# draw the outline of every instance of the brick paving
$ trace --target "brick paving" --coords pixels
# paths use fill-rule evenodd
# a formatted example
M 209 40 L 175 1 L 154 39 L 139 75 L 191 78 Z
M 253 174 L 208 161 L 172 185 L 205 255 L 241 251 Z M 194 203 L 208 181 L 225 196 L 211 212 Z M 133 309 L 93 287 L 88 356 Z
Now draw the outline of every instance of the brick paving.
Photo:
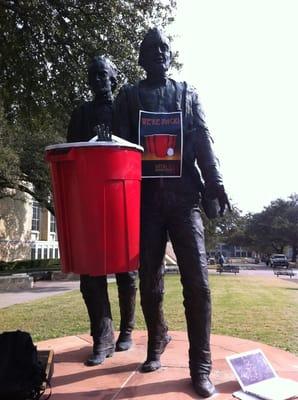
M 86 399 L 107 400 L 126 400 L 130 399 L 145 400 L 182 400 L 199 399 L 191 386 L 188 367 L 188 341 L 186 332 L 170 332 L 172 339 L 162 357 L 162 368 L 154 372 L 144 374 L 139 371 L 141 362 L 145 360 L 147 336 L 145 331 L 135 331 L 133 335 L 134 341 L 132 348 L 126 352 L 114 353 L 113 357 L 106 359 L 103 364 L 95 367 L 86 367 L 83 363 L 92 350 L 90 335 L 73 336 L 55 339 L 37 343 L 38 350 L 52 349 L 55 353 L 54 372 L 52 380 L 52 395 L 51 400 L 82 400 Z M 273 366 L 279 376 L 298 381 L 298 357 L 285 351 L 253 341 L 217 335 L 212 335 L 211 342 L 213 366 L 211 377 L 216 387 L 217 392 L 212 398 L 219 400 L 233 400 L 232 393 L 240 388 L 225 359 L 228 355 L 261 348 Z

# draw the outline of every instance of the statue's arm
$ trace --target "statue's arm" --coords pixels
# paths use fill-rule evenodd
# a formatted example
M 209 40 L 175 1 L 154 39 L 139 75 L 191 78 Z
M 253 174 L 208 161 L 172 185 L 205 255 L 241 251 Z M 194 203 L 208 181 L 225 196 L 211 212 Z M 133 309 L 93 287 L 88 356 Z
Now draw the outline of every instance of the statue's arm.
M 80 130 L 81 122 L 81 114 L 80 109 L 75 109 L 72 113 L 68 127 L 67 134 L 67 142 L 75 142 L 79 141 Z
M 124 85 L 120 90 L 114 102 L 113 109 L 113 114 L 112 129 L 114 134 L 124 139 L 129 140 L 131 133 L 131 127 L 129 109 L 129 105 L 127 92 Z
M 219 162 L 214 152 L 213 144 L 213 140 L 210 134 L 205 121 L 205 116 L 200 102 L 197 93 L 193 90 L 191 94 L 192 96 L 192 109 L 194 122 L 193 125 L 195 132 L 196 159 L 204 180 L 206 184 L 210 184 L 215 183 L 222 184 L 222 178 L 221 174 L 219 170 Z
M 223 214 L 226 207 L 230 210 L 231 209 L 229 201 L 223 185 L 223 179 L 219 169 L 219 161 L 215 154 L 213 146 L 213 142 L 205 121 L 205 117 L 197 94 L 194 90 L 192 93 L 192 110 L 193 114 L 196 143 L 196 159 L 205 183 L 205 192 L 206 196 L 212 199 L 218 198 L 220 206 L 220 214 Z

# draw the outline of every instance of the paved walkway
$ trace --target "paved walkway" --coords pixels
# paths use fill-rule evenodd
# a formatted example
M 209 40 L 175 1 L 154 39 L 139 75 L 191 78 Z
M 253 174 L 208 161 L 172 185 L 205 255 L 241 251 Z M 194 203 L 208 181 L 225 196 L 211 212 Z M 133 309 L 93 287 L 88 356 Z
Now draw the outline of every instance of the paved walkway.
M 0 293 L 0 308 L 4 308 L 16 304 L 18 304 L 35 300 L 42 298 L 60 294 L 64 293 L 67 291 L 77 289 L 79 288 L 79 281 L 36 281 L 32 289 L 18 289 L 6 291 Z
M 38 350 L 53 349 L 55 354 L 54 359 L 54 374 L 52 380 L 52 395 L 51 400 L 82 400 L 86 399 L 107 400 L 126 400 L 130 399 L 145 400 L 180 400 L 199 399 L 192 388 L 189 377 L 188 362 L 188 344 L 186 332 L 170 332 L 172 339 L 165 352 L 162 356 L 162 368 L 157 371 L 145 374 L 138 371 L 142 362 L 145 358 L 147 337 L 145 331 L 137 331 L 133 333 L 134 339 L 133 347 L 127 352 L 115 353 L 113 357 L 106 359 L 102 365 L 94 367 L 86 367 L 83 363 L 91 351 L 91 339 L 89 335 L 73 336 L 55 339 L 37 343 Z M 225 357 L 229 355 L 259 348 L 263 350 L 273 367 L 281 377 L 289 378 L 298 381 L 298 358 L 290 353 L 257 342 L 224 336 L 213 335 L 211 339 L 213 366 L 211 377 L 216 387 L 217 392 L 212 398 L 219 400 L 233 399 L 232 393 L 240 388 L 232 372 L 228 366 Z

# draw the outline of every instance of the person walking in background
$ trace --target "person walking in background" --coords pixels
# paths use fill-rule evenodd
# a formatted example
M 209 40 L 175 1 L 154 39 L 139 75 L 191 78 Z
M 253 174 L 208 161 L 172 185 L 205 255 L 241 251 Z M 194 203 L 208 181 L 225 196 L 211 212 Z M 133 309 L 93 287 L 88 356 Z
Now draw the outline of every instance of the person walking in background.
M 222 252 L 221 254 L 220 252 L 218 260 L 221 268 L 223 268 L 223 267 L 225 260 L 223 254 L 222 256 Z

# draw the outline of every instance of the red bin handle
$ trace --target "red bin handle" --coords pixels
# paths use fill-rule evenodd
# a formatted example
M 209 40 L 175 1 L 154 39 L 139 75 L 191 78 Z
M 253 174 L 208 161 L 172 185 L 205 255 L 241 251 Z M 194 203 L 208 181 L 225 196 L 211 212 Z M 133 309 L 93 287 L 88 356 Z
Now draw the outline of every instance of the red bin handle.
M 75 159 L 74 154 L 74 148 L 70 148 L 65 148 L 49 150 L 46 153 L 46 157 L 45 155 L 46 161 L 51 162 L 71 161 Z

